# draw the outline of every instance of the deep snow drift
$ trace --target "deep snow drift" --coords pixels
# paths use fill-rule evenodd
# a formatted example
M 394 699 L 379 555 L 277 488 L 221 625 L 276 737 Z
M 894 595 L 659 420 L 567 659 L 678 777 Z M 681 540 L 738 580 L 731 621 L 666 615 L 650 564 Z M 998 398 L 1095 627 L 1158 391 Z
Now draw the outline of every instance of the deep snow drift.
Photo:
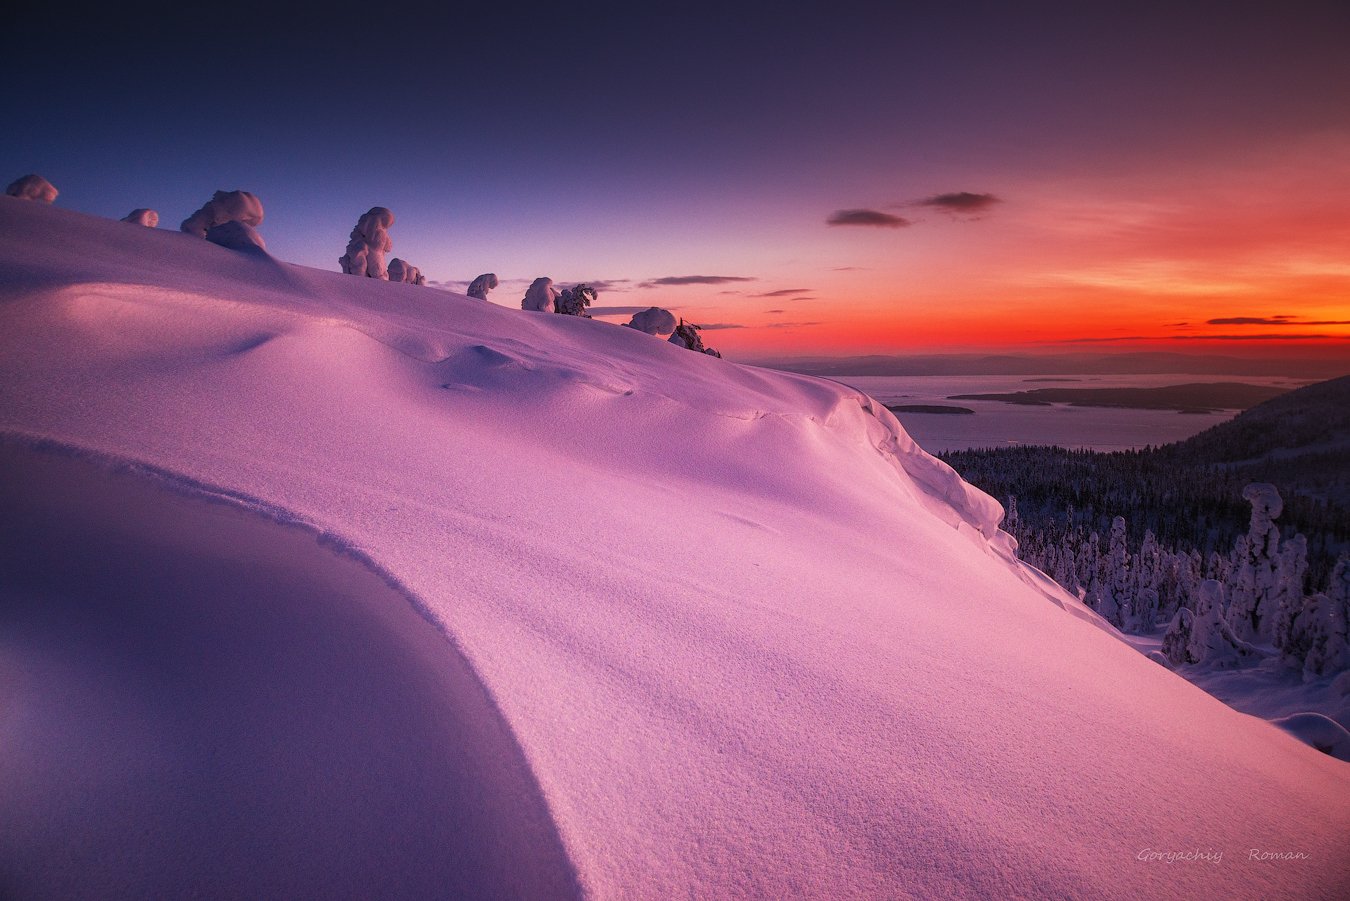
M 534 834 L 539 848 L 524 893 L 553 894 L 572 877 L 550 863 L 552 829 L 581 890 L 601 897 L 730 896 L 1340 896 L 1350 884 L 1350 770 L 1264 722 L 1239 714 L 1114 639 L 1080 606 L 1012 558 L 995 504 L 916 447 L 885 408 L 839 384 L 732 364 L 602 321 L 512 310 L 426 288 L 305 269 L 176 234 L 8 200 L 0 210 L 0 429 L 18 450 L 46 440 L 96 459 L 144 463 L 180 491 L 230 499 L 256 516 L 300 523 L 395 587 L 363 602 L 411 604 L 442 631 L 447 671 L 462 656 L 520 755 L 494 756 L 489 718 L 448 707 L 447 759 L 495 760 L 496 785 L 525 809 L 539 797 L 553 823 L 511 822 L 503 846 Z M 158 868 L 225 879 L 273 861 L 222 839 L 187 858 L 137 847 L 156 814 L 198 790 L 191 780 L 140 777 L 173 747 L 149 730 L 104 767 L 125 770 L 147 804 L 122 806 L 126 785 L 94 786 L 88 793 L 23 794 L 38 769 L 50 780 L 81 764 L 0 755 L 0 807 L 25 799 L 0 834 L 0 858 L 38 868 L 76 859 L 85 834 L 67 826 L 114 806 L 129 848 L 120 879 L 133 882 Z M 0 683 L 0 735 L 13 734 L 30 708 L 67 743 L 94 742 L 101 724 L 80 728 L 89 697 L 32 689 L 35 660 L 70 660 L 76 642 L 106 640 L 77 622 L 0 635 L 0 668 L 23 676 Z M 271 671 L 236 666 L 240 704 L 268 716 L 206 718 L 194 739 L 209 747 L 216 728 L 250 725 L 257 746 L 271 738 Z M 308 647 L 345 629 L 315 610 L 303 580 L 270 635 Z M 80 567 L 96 512 L 46 518 L 60 566 Z M 226 617 L 206 591 L 179 626 L 159 624 L 146 637 L 172 655 L 182 632 Z M 386 646 L 380 666 L 419 672 L 410 709 L 436 710 L 434 660 L 402 661 Z M 144 713 L 188 718 L 168 670 L 149 674 Z M 89 682 L 131 684 L 137 670 L 108 636 L 108 653 L 90 658 Z M 419 834 L 386 865 L 431 878 L 454 863 L 423 852 Z M 190 569 L 231 547 L 187 525 L 174 536 Z M 373 768 L 372 797 L 420 802 L 404 768 Z M 274 805 L 314 814 L 333 798 L 278 779 Z M 215 798 L 233 821 L 266 829 L 272 808 L 254 809 L 246 793 Z M 134 561 L 164 559 L 166 549 L 133 528 L 117 547 Z M 333 829 L 328 853 L 369 858 L 366 835 Z M 484 823 L 515 807 L 487 805 L 459 821 Z M 1199 851 L 1223 857 L 1169 863 L 1150 854 Z M 221 640 L 253 642 L 248 622 L 231 621 Z M 463 681 L 447 675 L 446 698 L 472 698 Z M 1251 850 L 1307 855 L 1289 860 L 1250 860 Z M 420 743 L 417 767 L 441 764 Z M 320 704 L 311 735 L 325 735 Z

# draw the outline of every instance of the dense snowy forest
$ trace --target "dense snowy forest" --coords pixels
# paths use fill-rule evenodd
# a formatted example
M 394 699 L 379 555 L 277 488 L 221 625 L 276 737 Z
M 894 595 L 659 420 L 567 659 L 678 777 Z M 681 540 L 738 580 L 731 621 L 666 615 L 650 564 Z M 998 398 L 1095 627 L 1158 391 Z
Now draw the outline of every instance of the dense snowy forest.
M 953 452 L 942 457 L 972 483 L 1007 502 L 1006 528 L 1018 539 L 1021 558 L 1044 571 L 1123 631 L 1144 635 L 1168 628 L 1162 651 L 1172 663 L 1230 663 L 1279 653 L 1314 678 L 1348 667 L 1346 622 L 1350 615 L 1350 509 L 1344 502 L 1347 391 L 1350 379 L 1338 379 L 1289 393 L 1185 442 L 1145 451 L 1106 453 L 1047 447 L 1023 447 Z M 1253 476 L 1279 477 L 1278 484 L 1252 481 Z

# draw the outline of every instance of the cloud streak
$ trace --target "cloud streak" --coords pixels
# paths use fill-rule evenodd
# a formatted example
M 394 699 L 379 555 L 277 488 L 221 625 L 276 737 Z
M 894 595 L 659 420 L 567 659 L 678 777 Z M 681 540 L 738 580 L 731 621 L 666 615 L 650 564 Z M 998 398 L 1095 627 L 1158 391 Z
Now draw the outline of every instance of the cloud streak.
M 992 193 L 976 193 L 961 191 L 959 192 L 941 193 L 918 201 L 918 205 L 938 209 L 949 213 L 972 214 L 986 211 L 993 206 L 1003 201 Z
M 1244 334 L 1192 335 L 1097 337 L 1084 337 L 1063 339 L 1058 343 L 1086 343 L 1192 341 L 1261 341 L 1320 340 L 1336 339 L 1350 341 L 1349 336 L 1324 333 L 1248 333 Z
M 910 226 L 911 222 L 904 218 L 873 209 L 848 209 L 835 211 L 826 221 L 829 226 L 852 226 L 890 228 L 900 228 Z
M 813 289 L 798 288 L 800 289 L 783 289 L 751 295 L 752 297 L 767 298 L 786 297 L 801 294 L 809 294 Z
M 592 306 L 586 310 L 594 316 L 619 315 L 630 315 L 647 310 L 650 306 Z
M 688 275 L 684 276 L 671 276 L 652 279 L 642 282 L 638 287 L 643 288 L 649 288 L 661 286 L 719 285 L 732 283 L 751 282 L 757 280 L 753 277 L 710 275 Z
M 1269 317 L 1237 317 L 1215 318 L 1206 321 L 1208 325 L 1248 325 L 1271 326 L 1309 326 L 1350 325 L 1350 320 L 1305 320 L 1289 315 L 1277 315 Z

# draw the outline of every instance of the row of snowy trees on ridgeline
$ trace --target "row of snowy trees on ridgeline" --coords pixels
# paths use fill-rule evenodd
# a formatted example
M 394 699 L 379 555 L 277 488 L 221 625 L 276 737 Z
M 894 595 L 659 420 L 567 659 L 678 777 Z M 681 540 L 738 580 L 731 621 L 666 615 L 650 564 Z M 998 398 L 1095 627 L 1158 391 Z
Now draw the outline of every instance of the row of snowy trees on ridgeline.
M 257 230 L 264 218 L 263 206 L 254 194 L 238 191 L 216 191 L 211 200 L 181 223 L 180 230 L 234 250 L 266 252 L 266 243 Z M 397 258 L 384 262 L 393 245 L 389 232 L 394 223 L 394 213 L 385 207 L 373 207 L 359 218 L 350 235 L 344 255 L 337 260 L 344 274 L 425 286 L 426 280 L 419 268 Z M 522 301 L 521 309 L 591 318 L 588 308 L 599 298 L 596 289 L 584 283 L 559 291 L 550 278 L 540 277 L 531 284 Z M 721 358 L 721 353 L 704 345 L 697 326 L 678 320 L 665 309 L 652 307 L 634 314 L 627 327 L 655 336 L 669 335 L 670 342 L 693 351 Z M 42 176 L 31 173 L 9 184 L 6 195 L 39 203 L 52 204 L 60 192 Z M 487 301 L 488 292 L 500 285 L 496 273 L 485 273 L 472 280 L 466 292 L 468 296 Z M 158 227 L 159 215 L 153 210 L 138 207 L 120 221 L 152 228 Z
M 1272 484 L 1252 483 L 1242 493 L 1251 506 L 1251 523 L 1230 554 L 1211 553 L 1206 560 L 1198 550 L 1177 553 L 1160 545 L 1151 532 L 1146 532 L 1137 552 L 1129 551 L 1125 518 L 1114 517 L 1105 550 L 1096 531 L 1084 537 L 1081 531 L 1066 532 L 1058 541 L 1020 550 L 1023 559 L 1041 569 L 1121 631 L 1148 635 L 1167 622 L 1161 653 L 1170 665 L 1236 666 L 1277 655 L 1302 671 L 1308 681 L 1350 668 L 1350 557 L 1340 557 L 1323 591 L 1307 595 L 1308 543 L 1301 534 L 1282 541 L 1276 522 L 1284 507 L 1279 493 Z M 1016 496 L 1009 497 L 1007 527 L 1016 532 L 1018 517 Z

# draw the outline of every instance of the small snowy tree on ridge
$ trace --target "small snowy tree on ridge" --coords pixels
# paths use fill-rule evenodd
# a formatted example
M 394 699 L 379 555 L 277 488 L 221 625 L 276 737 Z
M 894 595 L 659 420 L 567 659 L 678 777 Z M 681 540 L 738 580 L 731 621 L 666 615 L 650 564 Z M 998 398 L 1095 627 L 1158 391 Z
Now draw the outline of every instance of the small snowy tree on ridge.
M 597 299 L 598 295 L 594 288 L 584 283 L 562 291 L 555 303 L 555 313 L 591 318 L 586 309 Z
M 489 291 L 498 287 L 499 281 L 496 273 L 485 273 L 476 277 L 469 285 L 467 291 L 467 296 L 487 301 Z
M 344 274 L 387 280 L 389 275 L 385 262 L 385 254 L 392 250 L 392 242 L 387 231 L 394 223 L 394 214 L 385 207 L 374 207 L 360 217 L 352 232 L 344 255 L 338 260 Z
M 400 258 L 395 258 L 389 262 L 388 271 L 389 281 L 419 285 L 425 285 L 426 281 L 419 268 L 410 264 Z
M 681 319 L 669 339 L 670 343 L 697 352 L 720 358 L 721 354 L 715 350 L 705 346 L 699 331 L 699 327 L 691 323 L 686 323 Z
M 556 311 L 556 302 L 560 294 L 553 286 L 552 278 L 541 277 L 534 280 L 527 290 L 521 304 L 522 310 L 552 313 Z

